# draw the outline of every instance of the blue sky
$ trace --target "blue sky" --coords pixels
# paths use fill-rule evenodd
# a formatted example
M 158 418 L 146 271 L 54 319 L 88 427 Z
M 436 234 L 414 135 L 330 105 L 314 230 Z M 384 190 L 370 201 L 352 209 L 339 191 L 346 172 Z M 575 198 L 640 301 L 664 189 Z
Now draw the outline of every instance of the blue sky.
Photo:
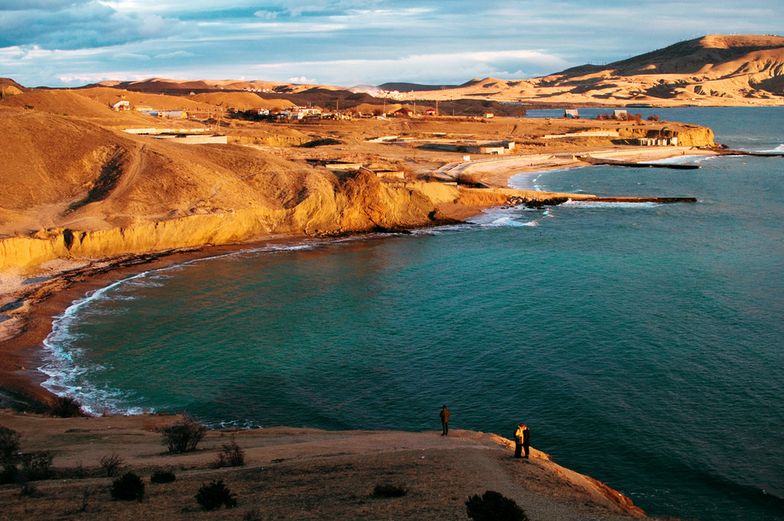
M 461 83 L 475 77 L 526 78 L 585 63 L 606 63 L 709 33 L 780 33 L 784 20 L 781 0 L 674 1 L 542 0 L 521 1 L 401 0 L 204 1 L 195 0 L 0 0 L 0 76 L 11 77 L 25 85 L 74 86 L 107 79 L 141 79 L 155 76 L 188 79 L 257 79 L 351 85 L 403 81 L 427 83 Z

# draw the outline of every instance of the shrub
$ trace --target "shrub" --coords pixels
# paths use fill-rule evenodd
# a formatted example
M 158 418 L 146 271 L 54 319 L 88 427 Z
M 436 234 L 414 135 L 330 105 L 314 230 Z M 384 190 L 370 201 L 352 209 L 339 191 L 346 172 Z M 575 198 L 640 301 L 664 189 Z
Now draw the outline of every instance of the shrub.
M 176 479 L 175 473 L 171 471 L 165 470 L 156 470 L 152 475 L 150 479 L 151 483 L 161 484 L 174 482 Z
M 143 501 L 145 485 L 139 476 L 132 472 L 128 472 L 119 478 L 113 481 L 111 492 L 112 498 L 116 500 L 130 501 L 132 500 Z
M 388 484 L 377 484 L 375 487 L 372 495 L 377 498 L 392 498 L 405 496 L 408 492 L 406 488 L 400 486 Z
M 26 480 L 40 480 L 49 478 L 51 475 L 51 467 L 53 456 L 51 452 L 47 451 L 38 451 L 34 452 L 21 454 L 21 472 Z
M 262 517 L 260 512 L 258 508 L 253 508 L 245 512 L 243 516 L 243 521 L 261 521 Z
M 236 499 L 229 489 L 222 480 L 214 481 L 209 484 L 203 484 L 195 496 L 195 498 L 202 508 L 209 511 L 217 509 L 223 505 L 227 508 L 231 508 L 235 507 L 237 503 Z
M 27 481 L 23 481 L 25 482 L 20 483 L 20 497 L 29 497 L 38 495 L 38 489 L 34 484 Z
M 513 500 L 505 497 L 497 492 L 487 490 L 481 497 L 477 495 L 472 496 L 466 501 L 466 505 L 468 517 L 476 521 L 528 521 L 526 514 Z
M 105 456 L 100 459 L 100 466 L 104 471 L 107 477 L 112 477 L 116 476 L 120 469 L 124 465 L 124 461 L 118 454 L 114 453 L 113 454 Z
M 66 418 L 69 417 L 85 416 L 81 408 L 81 404 L 75 399 L 70 397 L 57 397 L 50 407 L 48 412 L 53 416 Z
M 228 467 L 245 466 L 245 454 L 243 449 L 233 440 L 229 443 L 223 444 L 221 451 L 217 456 L 215 463 L 215 467 Z
M 20 457 L 20 437 L 19 433 L 12 429 L 6 427 L 0 426 L 0 466 L 2 466 L 5 471 L 15 467 Z
M 163 429 L 163 434 L 162 443 L 167 446 L 169 453 L 182 453 L 194 451 L 199 442 L 202 440 L 206 432 L 206 427 L 190 418 L 187 417 L 181 421 Z

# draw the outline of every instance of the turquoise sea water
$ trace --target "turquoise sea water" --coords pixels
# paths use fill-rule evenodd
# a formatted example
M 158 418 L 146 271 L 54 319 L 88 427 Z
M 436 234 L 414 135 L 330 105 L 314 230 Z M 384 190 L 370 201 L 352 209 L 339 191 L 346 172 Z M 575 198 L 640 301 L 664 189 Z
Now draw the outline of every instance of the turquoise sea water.
M 413 235 L 302 244 L 244 252 L 139 275 L 86 297 L 57 319 L 47 343 L 49 388 L 79 397 L 95 411 L 187 411 L 212 424 L 285 425 L 342 428 L 438 429 L 438 408 L 446 402 L 453 411 L 453 426 L 509 435 L 519 420 L 532 426 L 533 446 L 552 454 L 559 463 L 595 477 L 624 492 L 650 513 L 702 520 L 784 519 L 784 216 L 784 159 L 734 157 L 703 160 L 697 171 L 595 167 L 520 177 L 514 182 L 546 189 L 606 194 L 693 195 L 701 202 L 691 205 L 627 205 L 569 204 L 545 210 L 493 210 L 470 224 L 420 232 Z M 721 142 L 754 150 L 784 149 L 784 109 L 641 109 L 667 118 L 710 125 Z

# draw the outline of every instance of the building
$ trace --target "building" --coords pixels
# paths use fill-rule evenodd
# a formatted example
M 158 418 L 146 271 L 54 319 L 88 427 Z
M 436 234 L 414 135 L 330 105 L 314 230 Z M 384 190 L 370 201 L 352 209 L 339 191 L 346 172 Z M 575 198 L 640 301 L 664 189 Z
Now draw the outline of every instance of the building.
M 482 116 L 486 119 L 490 119 L 494 118 L 494 113 L 490 112 L 487 112 Z
M 565 108 L 563 117 L 567 119 L 578 119 L 580 118 L 578 109 L 566 109 Z
M 621 120 L 625 120 L 628 119 L 628 111 L 624 109 L 615 109 L 617 110 L 613 110 L 613 119 Z
M 429 108 L 431 109 L 427 109 L 425 113 L 428 116 L 437 116 L 437 112 L 435 109 Z
M 130 102 L 126 100 L 120 100 L 111 106 L 112 110 L 117 111 L 129 111 L 131 108 Z

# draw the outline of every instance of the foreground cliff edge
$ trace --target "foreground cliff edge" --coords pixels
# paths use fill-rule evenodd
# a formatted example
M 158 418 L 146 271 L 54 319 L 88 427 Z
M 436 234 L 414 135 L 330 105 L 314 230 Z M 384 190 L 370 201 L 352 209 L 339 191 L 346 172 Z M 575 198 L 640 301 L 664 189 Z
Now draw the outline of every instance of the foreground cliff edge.
M 209 431 L 196 452 L 180 455 L 166 455 L 158 429 L 179 420 L 170 416 L 58 418 L 0 412 L 0 424 L 20 432 L 23 451 L 49 450 L 54 453 L 54 479 L 35 482 L 36 494 L 20 498 L 17 485 L 0 486 L 0 496 L 7 519 L 167 519 L 199 517 L 240 519 L 248 512 L 256 511 L 261 518 L 294 519 L 466 519 L 464 503 L 469 496 L 492 489 L 516 501 L 532 520 L 582 519 L 623 520 L 646 518 L 644 513 L 622 494 L 591 478 L 557 465 L 544 453 L 534 449 L 528 461 L 514 460 L 511 441 L 492 434 L 454 429 L 447 438 L 435 432 L 355 431 L 328 431 L 279 427 L 267 429 Z M 112 501 L 109 492 L 112 481 L 101 468 L 101 458 L 114 454 L 123 458 L 124 470 L 132 470 L 144 478 L 146 489 L 144 502 Z M 237 508 L 203 514 L 193 497 L 202 483 L 221 478 L 237 496 Z M 245 450 L 244 467 L 214 468 L 213 464 L 223 444 L 234 441 Z M 377 484 L 400 485 L 408 490 L 404 497 L 380 499 L 371 496 Z M 173 470 L 178 478 L 173 484 L 150 484 L 149 475 L 160 469 Z

